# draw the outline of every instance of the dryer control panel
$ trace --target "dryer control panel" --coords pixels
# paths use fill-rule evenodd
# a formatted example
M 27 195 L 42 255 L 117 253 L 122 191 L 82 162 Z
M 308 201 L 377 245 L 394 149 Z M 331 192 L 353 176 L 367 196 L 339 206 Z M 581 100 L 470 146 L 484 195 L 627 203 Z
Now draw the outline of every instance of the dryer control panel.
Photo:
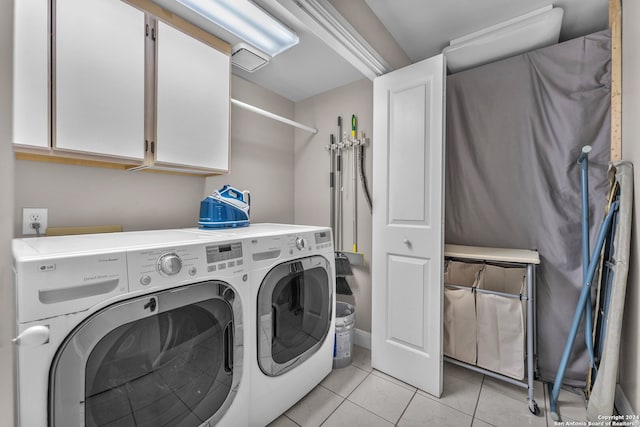
M 248 249 L 251 255 L 251 260 L 255 266 L 270 265 L 274 260 L 285 259 L 290 257 L 294 257 L 311 255 L 315 253 L 325 252 L 332 253 L 333 249 L 331 234 L 329 230 L 314 232 L 304 232 L 279 236 L 270 236 L 258 237 L 248 240 Z
M 154 287 L 174 286 L 184 283 L 193 283 L 198 281 L 214 279 L 222 279 L 245 272 L 242 242 L 232 242 L 222 244 L 218 243 L 177 246 L 130 251 L 127 255 L 129 280 L 129 290 L 134 291 Z

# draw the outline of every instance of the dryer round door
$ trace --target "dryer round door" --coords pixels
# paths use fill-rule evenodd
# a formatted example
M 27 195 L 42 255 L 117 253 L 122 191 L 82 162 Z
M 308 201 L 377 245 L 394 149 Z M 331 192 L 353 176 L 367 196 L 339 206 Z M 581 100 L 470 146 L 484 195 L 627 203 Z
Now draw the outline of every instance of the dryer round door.
M 235 396 L 241 373 L 233 363 L 234 357 L 242 360 L 242 339 L 234 341 L 234 336 L 242 333 L 240 302 L 232 288 L 223 282 L 211 281 L 186 286 L 117 303 L 94 314 L 73 331 L 63 344 L 54 359 L 50 379 L 50 419 L 53 426 L 85 425 L 90 426 L 115 425 L 127 426 L 152 425 L 198 426 L 208 421 L 215 423 L 224 413 Z
M 257 298 L 258 363 L 262 372 L 269 376 L 280 375 L 303 363 L 321 347 L 326 338 L 331 325 L 333 302 L 333 277 L 329 262 L 323 256 L 312 256 L 279 264 L 267 273 L 260 286 Z

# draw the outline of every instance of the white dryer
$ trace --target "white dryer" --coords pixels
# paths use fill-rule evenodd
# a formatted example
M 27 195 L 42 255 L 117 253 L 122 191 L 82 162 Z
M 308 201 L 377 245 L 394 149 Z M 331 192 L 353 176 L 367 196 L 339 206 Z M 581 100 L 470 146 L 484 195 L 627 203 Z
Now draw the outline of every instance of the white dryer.
M 242 426 L 248 424 L 249 385 L 248 354 L 245 348 L 248 316 L 248 280 L 246 252 L 243 241 L 212 233 L 202 236 L 180 230 L 23 239 L 14 240 L 13 247 L 17 304 L 17 358 L 19 425 L 26 426 L 162 426 Z
M 262 427 L 275 419 L 308 393 L 331 372 L 334 346 L 335 292 L 335 277 L 334 254 L 330 229 L 325 227 L 292 226 L 272 224 L 257 224 L 249 227 L 251 232 L 246 244 L 250 266 L 250 301 L 249 310 L 252 317 L 248 325 L 252 346 L 247 346 L 250 354 L 249 369 L 251 373 L 250 414 L 249 425 Z

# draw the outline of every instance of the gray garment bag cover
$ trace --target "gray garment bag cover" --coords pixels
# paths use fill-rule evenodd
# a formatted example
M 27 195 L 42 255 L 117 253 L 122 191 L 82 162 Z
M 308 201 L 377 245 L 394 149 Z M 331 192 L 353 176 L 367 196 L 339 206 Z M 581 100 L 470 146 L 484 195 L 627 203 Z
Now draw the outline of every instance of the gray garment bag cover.
M 453 244 L 539 250 L 542 264 L 537 268 L 537 328 L 539 372 L 543 380 L 554 380 L 582 284 L 580 206 L 580 168 L 576 162 L 582 146 L 591 145 L 589 176 L 592 248 L 602 219 L 608 183 L 607 172 L 610 155 L 610 34 L 607 30 L 449 76 L 447 80 L 445 242 Z M 581 328 L 565 377 L 567 385 L 585 385 L 588 362 L 583 332 Z

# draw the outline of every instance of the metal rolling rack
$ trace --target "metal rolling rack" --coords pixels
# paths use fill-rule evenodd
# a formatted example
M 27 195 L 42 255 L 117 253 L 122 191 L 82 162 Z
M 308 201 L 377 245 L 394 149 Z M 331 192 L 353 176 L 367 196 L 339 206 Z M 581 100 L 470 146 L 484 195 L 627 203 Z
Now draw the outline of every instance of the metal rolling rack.
M 535 415 L 540 415 L 540 410 L 534 398 L 534 382 L 537 369 L 536 309 L 535 304 L 535 266 L 540 264 L 539 252 L 531 250 L 509 249 L 453 245 L 446 244 L 444 254 L 446 259 L 451 259 L 460 261 L 493 262 L 503 265 L 526 268 L 527 284 L 527 295 L 509 294 L 491 291 L 483 291 L 509 298 L 517 298 L 526 301 L 526 383 L 498 373 L 445 356 L 443 360 L 509 383 L 528 389 L 528 402 L 529 410 Z M 477 293 L 484 290 L 476 290 Z

